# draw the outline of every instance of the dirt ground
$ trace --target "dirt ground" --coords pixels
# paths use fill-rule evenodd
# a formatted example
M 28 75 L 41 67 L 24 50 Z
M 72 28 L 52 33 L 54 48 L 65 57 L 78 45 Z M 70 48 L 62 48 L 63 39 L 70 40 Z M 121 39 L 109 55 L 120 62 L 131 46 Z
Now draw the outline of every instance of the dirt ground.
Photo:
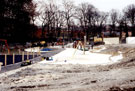
M 135 45 L 107 45 L 103 46 L 96 47 L 94 48 L 99 50 L 100 48 L 104 47 L 106 48 L 98 53 L 107 54 L 111 54 L 112 56 L 117 55 L 121 52 L 124 58 L 121 60 L 113 64 L 105 65 L 95 65 L 95 66 L 88 64 L 42 64 L 38 63 L 25 67 L 20 68 L 18 69 L 3 73 L 0 74 L 0 91 L 135 91 Z

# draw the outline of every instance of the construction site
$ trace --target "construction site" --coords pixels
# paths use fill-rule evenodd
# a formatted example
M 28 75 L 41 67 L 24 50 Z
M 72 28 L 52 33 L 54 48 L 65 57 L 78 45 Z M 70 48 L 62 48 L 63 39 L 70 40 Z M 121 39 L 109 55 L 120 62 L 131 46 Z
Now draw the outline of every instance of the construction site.
M 0 91 L 135 91 L 135 0 L 0 0 Z
M 110 39 L 106 39 L 103 41 L 107 44 L 95 46 L 92 47 L 86 44 L 84 47 L 85 40 L 83 41 L 79 41 L 77 42 L 75 47 L 75 43 L 70 43 L 66 45 L 64 45 L 64 47 L 60 45 L 50 46 L 46 49 L 45 53 L 42 51 L 40 51 L 40 56 L 39 56 L 30 60 L 33 62 L 29 65 L 25 65 L 21 67 L 22 62 L 15 64 L 4 66 L 6 67 L 2 66 L 2 67 L 0 75 L 0 90 L 3 91 L 134 91 L 135 89 L 135 66 L 134 68 L 135 62 L 134 58 L 135 50 L 135 44 L 132 44 L 132 39 L 134 38 L 128 38 L 128 43 L 124 44 L 119 44 L 117 40 L 117 38 L 112 38 Z M 24 50 L 26 51 L 35 52 L 39 52 L 39 48 L 28 48 Z M 54 50 L 49 50 L 51 49 L 56 49 Z M 97 42 L 97 39 L 94 40 Z

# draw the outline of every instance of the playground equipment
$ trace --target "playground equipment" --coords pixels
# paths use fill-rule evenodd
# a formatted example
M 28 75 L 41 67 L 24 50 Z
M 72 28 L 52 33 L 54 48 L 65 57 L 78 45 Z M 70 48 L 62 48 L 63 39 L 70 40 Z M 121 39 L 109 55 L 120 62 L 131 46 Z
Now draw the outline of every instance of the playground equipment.
M 10 54 L 10 50 L 8 45 L 7 40 L 3 39 L 0 39 L 0 42 L 2 51 L 5 51 L 7 47 L 8 51 L 8 54 Z

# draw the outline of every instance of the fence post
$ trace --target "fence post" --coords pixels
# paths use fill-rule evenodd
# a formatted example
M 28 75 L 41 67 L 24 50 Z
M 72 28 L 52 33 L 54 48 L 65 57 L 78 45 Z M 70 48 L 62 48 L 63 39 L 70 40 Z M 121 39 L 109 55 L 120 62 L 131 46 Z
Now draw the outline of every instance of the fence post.
M 38 57 L 38 52 L 36 52 L 36 56 Z
M 5 54 L 5 67 L 7 64 L 7 54 Z
M 30 46 L 30 50 L 32 53 L 32 48 Z
M 22 61 L 24 61 L 24 52 L 22 52 Z
M 10 54 L 10 50 L 8 48 L 8 54 Z
M 33 57 L 34 59 L 34 52 L 32 52 Z
M 30 55 L 34 54 L 33 53 L 32 48 L 30 46 L 31 50 Z
M 19 54 L 21 54 L 21 50 L 19 49 L 18 48 Z
M 39 48 L 39 57 L 40 55 L 40 46 Z
M 13 65 L 15 62 L 15 54 L 13 52 Z
M 27 52 L 27 61 L 29 58 L 29 52 Z

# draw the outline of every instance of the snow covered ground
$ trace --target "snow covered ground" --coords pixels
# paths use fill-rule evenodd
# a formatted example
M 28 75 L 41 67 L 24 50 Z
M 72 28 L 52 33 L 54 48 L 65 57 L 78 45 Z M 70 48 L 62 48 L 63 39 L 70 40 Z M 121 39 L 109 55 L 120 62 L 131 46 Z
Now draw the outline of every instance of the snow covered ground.
M 117 56 L 113 56 L 108 54 L 105 54 L 93 53 L 89 51 L 87 51 L 86 50 L 85 55 L 83 51 L 77 49 L 69 48 L 65 48 L 67 49 L 63 51 L 58 54 L 54 55 L 53 57 L 53 61 L 46 61 L 46 60 L 39 62 L 42 63 L 57 64 L 86 64 L 97 65 L 101 65 L 110 64 L 118 61 L 123 58 L 121 54 Z

